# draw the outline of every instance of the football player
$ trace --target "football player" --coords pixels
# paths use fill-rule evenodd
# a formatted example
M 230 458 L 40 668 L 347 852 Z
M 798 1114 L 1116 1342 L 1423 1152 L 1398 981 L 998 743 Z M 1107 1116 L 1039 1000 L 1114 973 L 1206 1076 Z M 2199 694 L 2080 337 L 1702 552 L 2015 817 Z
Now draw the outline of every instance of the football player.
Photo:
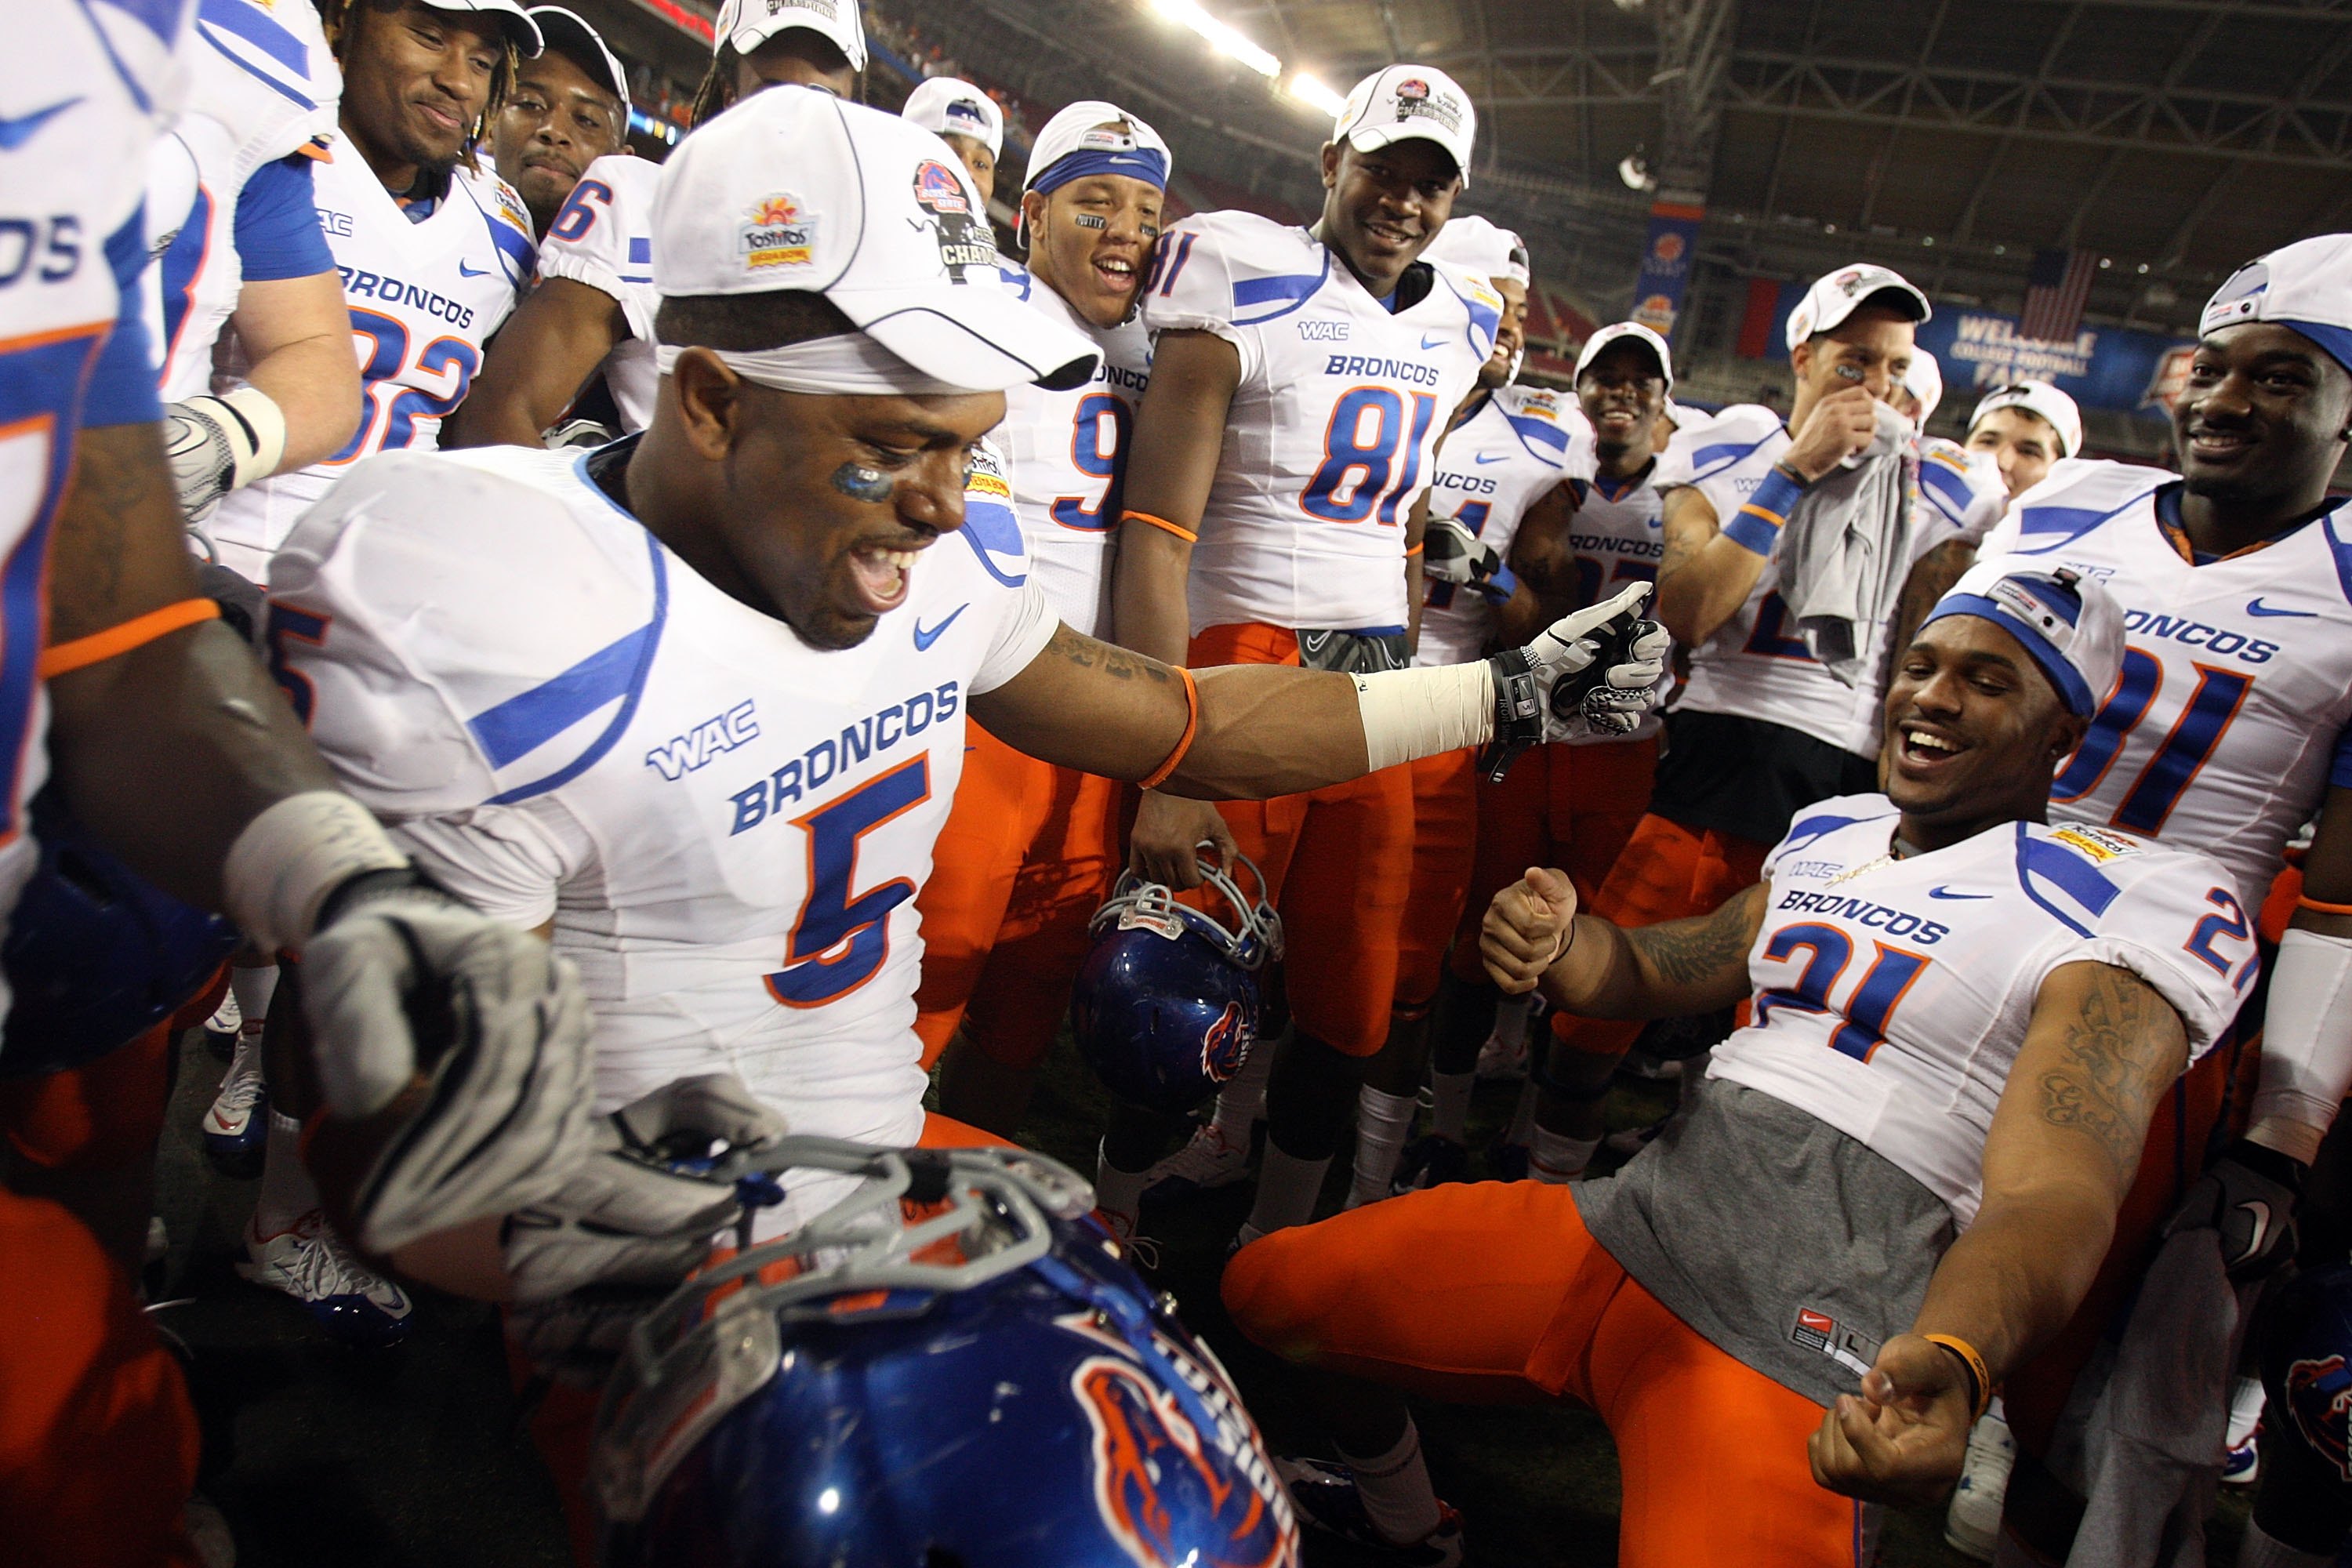
M 2005 1528 L 2040 1551 L 2063 1556 L 2079 1476 L 2055 1474 L 2046 1463 L 2054 1423 L 2083 1360 L 2126 1300 L 2148 1257 L 2152 1229 L 2188 1186 L 2178 1224 L 2219 1224 L 2233 1271 L 2256 1276 L 2293 1253 L 2291 1215 L 2303 1178 L 2352 1080 L 2352 524 L 2328 487 L 2352 432 L 2352 235 L 2301 240 L 2242 268 L 2207 303 L 2187 386 L 2172 415 L 2181 474 L 2107 461 L 2062 463 L 2003 518 L 1985 543 L 2100 576 L 2126 608 L 2128 637 L 2122 671 L 2078 752 L 2053 782 L 2053 819 L 2137 833 L 2213 855 L 2231 874 L 2209 898 L 2216 926 L 2249 925 L 2279 872 L 2288 838 L 2316 817 L 2299 905 L 2273 964 L 2250 1129 L 2200 1178 L 2196 1170 L 2227 1083 L 2225 1062 L 2190 1075 L 2178 1132 L 2151 1142 L 2139 1186 L 2099 1281 L 2057 1345 L 2012 1380 L 2005 1397 L 2020 1452 Z
M 1775 557 L 1781 523 L 1808 487 L 1874 440 L 1877 405 L 1900 384 L 1913 353 L 1913 328 L 1930 312 L 1926 297 L 1893 270 L 1856 264 L 1817 279 L 1790 316 L 1786 334 L 1798 389 L 1788 423 L 1759 405 L 1725 409 L 1657 485 L 1664 494 L 1660 608 L 1677 641 L 1690 649 L 1690 677 L 1669 719 L 1652 802 L 1593 901 L 1596 914 L 1628 926 L 1703 912 L 1755 879 L 1769 847 L 1801 807 L 1829 795 L 1867 789 L 1875 780 L 1871 755 L 1853 747 L 1856 692 L 1812 657 L 1780 597 Z M 1555 1016 L 1529 1170 L 1562 1181 L 1582 1172 L 1602 1136 L 1601 1105 L 1616 1066 L 1640 1029 L 1634 1022 Z
M 542 239 L 589 165 L 605 156 L 625 157 L 633 153 L 626 141 L 630 103 L 626 73 L 593 26 L 565 7 L 549 5 L 529 8 L 546 47 L 519 68 L 514 86 L 492 124 L 491 145 L 496 171 L 521 196 L 536 237 Z
M 315 1070 L 329 1101 L 319 1136 L 392 1108 L 409 1136 L 364 1173 L 354 1221 L 377 1244 L 401 1239 L 421 1214 L 461 1221 L 487 1194 L 520 1199 L 572 1173 L 585 1151 L 585 1029 L 576 985 L 542 949 L 417 885 L 411 864 L 329 774 L 241 642 L 200 594 L 187 552 L 136 288 L 146 257 L 140 214 L 152 141 L 178 106 L 175 58 L 194 5 L 44 3 L 17 11 L 0 80 L 15 130 L 0 151 L 0 213 L 42 258 L 0 295 L 0 422 L 12 459 L 0 484 L 0 520 L 11 565 L 0 696 L 14 760 L 0 843 L 0 905 L 14 904 L 37 858 L 26 812 L 46 782 L 91 830 L 161 886 L 230 915 L 270 946 L 300 949 L 314 977 Z M 176 1367 L 90 1233 L 53 1203 L 0 1193 L 0 1533 L 12 1563 L 102 1566 L 194 1561 L 179 1519 L 194 1473 L 198 1436 Z M 496 1128 L 499 1157 L 458 1170 L 447 1159 Z M 504 1015 L 451 1008 L 456 995 L 512 998 Z M 411 1016 L 436 1017 L 436 1050 L 420 1052 Z
M 949 77 L 931 77 L 918 85 L 909 95 L 902 110 L 903 117 L 941 136 L 957 155 L 986 199 L 993 199 L 997 165 L 1003 151 L 1003 110 L 986 92 L 971 83 Z M 1033 148 L 1032 166 L 1038 157 Z
M 1011 1137 L 1025 1108 L 1035 1071 L 1058 1030 L 1092 914 L 1108 894 L 1120 863 L 1120 785 L 1108 778 L 1049 765 L 1017 751 L 975 723 L 964 772 L 919 906 L 926 942 L 917 1023 L 927 1061 L 940 1059 L 940 1108 L 948 1116 Z M 1090 338 L 1103 356 L 1091 380 L 1061 392 L 1027 384 L 1008 389 L 1006 419 L 998 433 L 1033 567 L 1063 624 L 1088 637 L 1108 634 L 1111 542 L 1135 406 L 1150 376 L 1150 343 L 1134 307 L 1153 255 L 1171 161 L 1165 143 L 1149 125 L 1112 103 L 1089 100 L 1069 105 L 1046 124 L 1033 148 L 1020 213 L 1029 267 L 1007 275 L 1040 313 Z
M 1420 1563 L 1461 1562 L 1461 1525 L 1435 1499 L 1402 1393 L 1486 1402 L 1570 1397 L 1598 1411 L 1616 1437 L 1623 1477 L 1619 1555 L 1625 1564 L 1871 1563 L 1875 1522 L 1853 1500 L 1916 1505 L 1952 1486 L 1972 1422 L 1994 1389 L 2058 1332 L 2105 1250 L 2153 1113 L 2189 1063 L 2212 1047 L 2259 964 L 2252 941 L 2210 920 L 2220 865 L 2108 829 L 2046 826 L 2047 787 L 2120 667 L 2124 616 L 2090 579 L 2006 556 L 1979 563 L 1902 656 L 1886 706 L 1888 793 L 1833 797 L 1801 811 L 1753 883 L 1708 915 L 1629 930 L 1585 914 L 1561 872 L 1533 868 L 1489 908 L 1481 947 L 1496 981 L 1592 1016 L 1709 1012 L 1751 997 L 1756 1020 L 1718 1047 L 1690 1119 L 1605 1181 L 1446 1185 L 1268 1237 L 1235 1256 L 1223 1279 L 1235 1323 L 1255 1342 L 1325 1374 L 1310 1384 L 1349 1467 L 1294 1466 L 1293 1496 L 1307 1520 Z
M 1288 228 L 1243 211 L 1196 215 L 1170 228 L 1143 298 L 1144 322 L 1156 331 L 1153 379 L 1139 411 L 1116 568 L 1114 633 L 1124 645 L 1162 660 L 1377 670 L 1404 666 L 1420 608 L 1422 505 L 1444 429 L 1489 358 L 1503 303 L 1481 276 L 1421 258 L 1445 224 L 1467 173 L 1476 121 L 1467 93 L 1438 70 L 1398 64 L 1356 84 L 1320 156 L 1327 201 L 1315 229 Z M 1385 772 L 1319 793 L 1224 808 L 1149 790 L 1138 808 L 1130 858 L 1139 875 L 1181 889 L 1199 883 L 1193 847 L 1205 840 L 1246 854 L 1265 873 L 1285 920 L 1293 1037 L 1273 1054 L 1264 1099 L 1270 1133 L 1248 1237 L 1306 1219 L 1356 1100 L 1362 1063 L 1385 1042 L 1395 986 L 1397 940 L 1412 875 L 1412 807 L 1410 775 Z M 1174 1187 L 1220 1185 L 1244 1177 L 1254 1096 L 1237 1084 L 1222 1095 L 1217 1116 L 1155 1178 Z M 1106 1207 L 1132 1213 L 1124 1182 L 1106 1185 Z
M 657 380 L 652 321 L 660 300 L 653 281 L 651 211 L 661 164 L 616 155 L 590 165 L 549 230 L 539 251 L 538 283 L 517 309 L 446 432 L 446 446 L 540 445 L 600 368 L 625 432 L 642 429 L 650 419 Z M 719 18 L 714 59 L 697 109 L 714 114 L 742 94 L 781 85 L 814 87 L 845 98 L 854 94 L 867 55 L 857 7 L 822 0 L 781 0 L 755 5 L 729 0 Z
M 1991 455 L 2010 496 L 2014 500 L 2047 477 L 2055 462 L 2082 456 L 2083 426 L 2079 407 L 2069 395 L 2047 382 L 2025 380 L 1997 388 L 1983 396 L 1974 409 L 1964 445 L 1970 451 Z

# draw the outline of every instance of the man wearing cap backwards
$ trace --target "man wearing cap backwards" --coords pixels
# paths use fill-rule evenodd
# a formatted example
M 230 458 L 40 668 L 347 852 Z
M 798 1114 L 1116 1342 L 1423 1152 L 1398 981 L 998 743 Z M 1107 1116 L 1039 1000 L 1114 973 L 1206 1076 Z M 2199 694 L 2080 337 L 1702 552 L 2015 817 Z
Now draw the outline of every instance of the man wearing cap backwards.
M 1037 1068 L 1061 1024 L 1092 914 L 1108 894 L 1122 859 L 1118 782 L 1037 761 L 973 724 L 964 772 L 919 904 L 925 946 L 917 1024 L 927 1064 L 940 1059 L 940 1106 L 946 1115 L 1009 1137 L 1025 1108 Z M 1044 316 L 1088 338 L 1103 355 L 1090 380 L 1059 392 L 1027 384 L 1006 390 L 1006 418 L 992 437 L 1008 456 L 1012 494 L 1034 571 L 1064 626 L 1092 637 L 1108 634 L 1111 540 L 1135 408 L 1150 375 L 1150 343 L 1134 307 L 1158 237 L 1170 160 L 1164 142 L 1143 121 L 1108 102 L 1070 104 L 1044 126 L 1031 154 L 1019 228 L 1028 246 L 1027 269 L 1006 266 L 1004 279 Z
M 2156 1102 L 2219 1036 L 2257 963 L 2251 936 L 2214 931 L 2204 891 L 2220 873 L 2211 862 L 2111 831 L 2045 826 L 2048 780 L 2078 742 L 2122 655 L 2122 612 L 2093 581 L 2002 557 L 1971 572 L 1903 654 L 1886 703 L 1886 793 L 1832 797 L 1801 813 L 1754 882 L 1708 915 L 1628 930 L 1587 914 L 1560 871 L 1533 868 L 1490 907 L 1481 949 L 1496 983 L 1593 1016 L 1651 1017 L 1710 1011 L 1752 996 L 1756 1021 L 1718 1047 L 1691 1115 L 1608 1180 L 1441 1186 L 1256 1242 L 1228 1265 L 1222 1288 L 1237 1326 L 1260 1344 L 1325 1373 L 1311 1389 L 1349 1466 L 1286 1466 L 1307 1519 L 1424 1564 L 1463 1561 L 1460 1521 L 1435 1500 L 1402 1394 L 1486 1402 L 1574 1398 L 1599 1412 L 1616 1437 L 1624 1479 L 1618 1560 L 1633 1568 L 1807 1568 L 1874 1561 L 1874 1517 L 1857 1501 L 1916 1505 L 1952 1485 L 1973 1419 L 1991 1390 L 2059 1329 L 2104 1252 Z
M 972 177 L 986 200 L 993 198 L 996 171 L 1003 146 L 1003 117 L 1002 108 L 982 89 L 969 82 L 948 77 L 928 78 L 911 91 L 901 112 L 902 117 L 942 137 Z
M 540 5 L 530 10 L 546 43 L 539 56 L 520 67 L 514 89 L 492 125 L 492 152 L 498 171 L 520 195 L 531 216 L 535 234 L 542 239 L 588 166 L 602 157 L 631 155 L 626 138 L 630 101 L 625 72 L 593 27 L 574 13 L 560 5 Z
M 1061 627 L 1012 515 L 964 505 L 966 464 L 1015 384 L 1079 385 L 1097 359 L 1087 339 L 1003 290 L 975 187 L 935 137 L 897 119 L 813 92 L 761 93 L 688 137 L 667 164 L 656 207 L 664 379 L 647 431 L 588 454 L 520 449 L 386 455 L 309 513 L 273 567 L 272 631 L 287 688 L 325 754 L 454 891 L 577 956 L 595 1008 L 599 1103 L 610 1110 L 710 1074 L 733 1074 L 796 1131 L 905 1145 L 927 1135 L 913 994 L 921 949 L 914 904 L 963 764 L 967 715 L 1050 763 L 1207 795 L 1295 792 L 1483 739 L 1496 726 L 1497 689 L 1540 708 L 1509 657 L 1448 671 L 1175 670 Z M 499 1242 L 481 1235 L 455 1282 L 541 1299 L 600 1277 L 683 1270 L 698 1254 L 672 1204 L 634 1208 L 612 1191 L 672 1182 L 625 1161 L 599 1182 L 592 1229 L 561 1202 Z M 1507 715 L 1507 739 L 1631 724 L 1660 669 L 1664 634 L 1644 631 L 1627 658 L 1593 669 L 1589 617 L 1563 621 L 1535 639 L 1531 681 L 1580 718 Z M 762 1221 L 770 1235 L 831 1201 L 812 1183 Z M 1606 685 L 1572 700 L 1552 674 L 1574 667 Z M 932 1119 L 931 1136 L 979 1136 Z
M 2011 499 L 2019 497 L 2047 476 L 2055 462 L 2081 456 L 2083 430 L 2080 410 L 2072 396 L 2047 382 L 2027 380 L 1997 388 L 1986 395 L 1973 410 L 1965 445 L 1969 451 L 1991 454 Z
M 2182 473 L 2112 462 L 2063 462 L 2009 511 L 1984 545 L 2098 575 L 2124 607 L 2128 633 L 2122 670 L 2081 747 L 2052 784 L 2053 818 L 2141 834 L 2211 855 L 2229 869 L 2205 895 L 2213 929 L 2247 929 L 2280 870 L 2285 842 L 2315 816 L 2316 837 L 2304 861 L 2302 900 L 2273 964 L 2248 1132 L 2191 1183 L 2223 1094 L 2226 1063 L 2189 1075 L 2172 1126 L 2159 1125 L 2105 1269 L 2064 1335 L 2005 1392 L 2021 1456 L 2005 1517 L 2008 1533 L 2057 1560 L 2072 1527 L 2064 1492 L 2081 1486 L 2041 1463 L 2076 1369 L 2127 1297 L 2150 1256 L 2149 1233 L 2188 1188 L 2173 1224 L 2215 1225 L 2233 1274 L 2252 1279 L 2293 1255 L 2291 1214 L 2302 1179 L 2352 1081 L 2352 520 L 2327 489 L 2352 435 L 2352 235 L 2299 240 L 2239 270 L 2210 300 L 2173 425 Z M 2258 1020 L 2241 1018 L 2237 1037 L 2247 1039 Z
M 1810 485 L 1871 445 L 1879 405 L 1900 385 L 1913 353 L 1913 328 L 1929 314 L 1926 297 L 1892 269 L 1857 263 L 1816 280 L 1790 316 L 1786 332 L 1797 389 L 1789 422 L 1761 405 L 1737 405 L 1719 414 L 1655 481 L 1664 497 L 1659 612 L 1690 655 L 1690 678 L 1670 718 L 1651 805 L 1593 902 L 1597 913 L 1628 926 L 1705 911 L 1755 879 L 1766 852 L 1798 811 L 1817 799 L 1866 788 L 1874 781 L 1869 748 L 1853 737 L 1857 693 L 1811 657 L 1780 594 L 1775 557 L 1781 525 Z M 1640 1030 L 1637 1023 L 1555 1014 L 1545 1076 L 1539 1173 L 1564 1180 L 1580 1173 L 1602 1137 L 1601 1103 L 1615 1067 Z
M 539 251 L 539 281 L 514 313 L 470 393 L 451 420 L 446 446 L 540 445 L 601 368 L 624 432 L 643 429 L 650 419 L 656 386 L 653 320 L 660 300 L 653 280 L 651 214 L 662 164 L 616 154 L 590 164 L 552 223 Z M 772 86 L 809 86 L 844 97 L 852 96 L 867 57 L 858 6 L 824 0 L 727 0 L 716 26 L 714 60 L 697 101 L 697 123 L 743 95 Z
M 1464 186 L 1476 121 L 1467 93 L 1440 71 L 1399 64 L 1365 78 L 1349 95 L 1320 159 L 1327 202 L 1314 229 L 1292 229 L 1240 211 L 1198 215 L 1171 227 L 1143 296 L 1144 322 L 1157 332 L 1153 379 L 1139 413 L 1128 479 L 1114 596 L 1116 637 L 1160 659 L 1376 669 L 1404 665 L 1420 605 L 1421 495 L 1433 479 L 1436 443 L 1490 356 L 1502 303 L 1481 276 L 1423 259 Z M 1386 1040 L 1413 840 L 1411 778 L 1392 771 L 1315 795 L 1218 810 L 1161 792 L 1146 793 L 1134 825 L 1130 858 L 1139 873 L 1181 888 L 1198 883 L 1194 844 L 1238 845 L 1265 872 L 1285 920 L 1293 1038 L 1221 1097 L 1217 1118 L 1158 1173 L 1170 1192 L 1241 1180 L 1257 1093 L 1264 1093 L 1270 1134 L 1248 1236 L 1306 1220 L 1356 1097 L 1362 1064 Z

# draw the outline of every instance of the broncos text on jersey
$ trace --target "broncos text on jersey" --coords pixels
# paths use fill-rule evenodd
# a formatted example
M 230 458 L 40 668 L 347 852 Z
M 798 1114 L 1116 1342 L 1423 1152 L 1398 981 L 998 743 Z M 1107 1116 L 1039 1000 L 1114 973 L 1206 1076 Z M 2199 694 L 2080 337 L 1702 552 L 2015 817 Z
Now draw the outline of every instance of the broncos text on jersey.
M 1529 507 L 1561 481 L 1574 435 L 1562 412 L 1573 402 L 1552 389 L 1504 386 L 1485 396 L 1472 416 L 1445 435 L 1430 495 L 1430 516 L 1455 520 L 1507 560 L 1521 520 Z M 1435 582 L 1427 584 L 1415 664 L 1429 666 L 1462 663 L 1483 656 L 1496 628 L 1495 601 L 1478 589 Z M 1490 585 L 1507 598 L 1514 581 L 1506 570 Z

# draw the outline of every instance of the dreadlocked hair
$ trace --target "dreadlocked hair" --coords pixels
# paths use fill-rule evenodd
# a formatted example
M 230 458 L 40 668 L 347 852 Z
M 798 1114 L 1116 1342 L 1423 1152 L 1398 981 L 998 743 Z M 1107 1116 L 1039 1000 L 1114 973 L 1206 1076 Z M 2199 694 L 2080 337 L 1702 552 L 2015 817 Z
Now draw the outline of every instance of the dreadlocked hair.
M 698 127 L 732 105 L 740 57 L 730 40 L 721 38 L 718 43 L 711 60 L 698 88 L 689 113 L 688 130 Z
M 459 159 L 469 174 L 479 174 L 476 147 L 488 137 L 490 126 L 513 89 L 519 71 L 520 57 L 511 37 L 502 37 L 498 66 L 493 70 L 489 91 L 482 111 L 470 130 Z M 383 16 L 393 16 L 404 8 L 406 0 L 317 0 L 323 31 L 332 55 L 340 67 L 357 31 L 356 20 L 360 11 L 370 10 Z
M 711 60 L 697 89 L 691 108 L 688 130 L 698 126 L 733 105 L 738 100 L 739 66 L 745 58 L 729 38 L 719 39 Z M 828 71 L 846 68 L 847 59 L 831 40 L 809 28 L 788 27 L 758 44 L 750 57 L 756 66 L 761 58 L 788 56 L 804 59 Z M 867 76 L 859 72 L 856 95 L 857 101 L 864 101 Z

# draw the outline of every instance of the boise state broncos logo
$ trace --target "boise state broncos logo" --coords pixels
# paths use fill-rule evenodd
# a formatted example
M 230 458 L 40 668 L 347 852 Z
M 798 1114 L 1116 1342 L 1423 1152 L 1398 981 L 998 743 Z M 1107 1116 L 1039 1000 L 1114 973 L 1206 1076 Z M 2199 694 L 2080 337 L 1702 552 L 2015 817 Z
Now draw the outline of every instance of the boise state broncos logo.
M 2328 1458 L 2345 1480 L 2352 1482 L 2352 1371 L 2342 1354 L 2294 1360 L 2288 1366 L 2285 1380 L 2287 1398 L 2295 1424 L 2315 1450 Z
M 979 213 L 962 179 L 944 163 L 929 159 L 917 169 L 913 184 L 914 199 L 924 216 L 908 219 L 918 229 L 929 226 L 936 235 L 940 259 L 953 283 L 969 282 L 966 271 L 985 268 L 993 272 L 999 262 L 993 234 Z
M 1136 1363 L 1120 1357 L 1091 1355 L 1072 1371 L 1071 1389 L 1091 1426 L 1095 1500 L 1105 1527 L 1137 1568 L 1277 1568 L 1296 1562 L 1297 1526 L 1250 1432 L 1248 1444 L 1255 1465 L 1237 1465 L 1224 1446 L 1227 1435 L 1203 1432 L 1185 1415 L 1174 1391 L 1158 1386 Z
M 1245 1009 L 1239 1002 L 1229 1002 L 1216 1021 L 1203 1034 L 1201 1061 L 1202 1074 L 1213 1083 L 1223 1084 L 1234 1079 L 1244 1064 L 1254 1043 L 1254 1029 Z

